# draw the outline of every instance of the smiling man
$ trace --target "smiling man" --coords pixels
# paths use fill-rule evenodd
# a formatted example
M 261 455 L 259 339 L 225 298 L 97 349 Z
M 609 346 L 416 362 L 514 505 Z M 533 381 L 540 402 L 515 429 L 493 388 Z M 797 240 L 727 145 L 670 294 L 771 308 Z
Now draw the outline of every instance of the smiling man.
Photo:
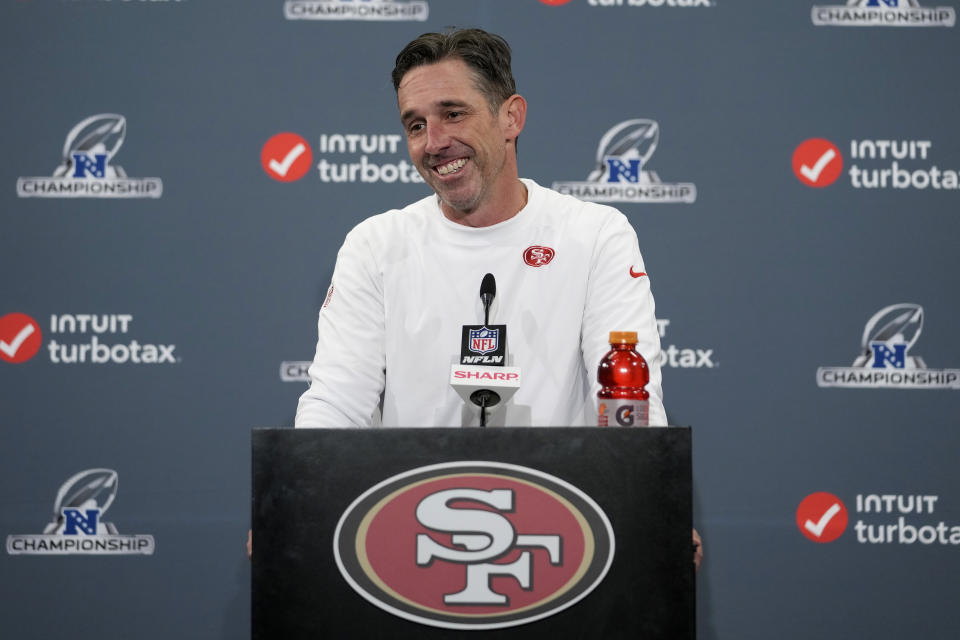
M 296 427 L 431 426 L 478 426 L 480 408 L 465 404 L 449 384 L 450 366 L 459 361 L 461 325 L 479 323 L 484 317 L 478 291 L 483 274 L 494 273 L 498 285 L 490 321 L 508 326 L 507 364 L 522 369 L 523 381 L 515 396 L 491 413 L 488 424 L 506 426 L 596 425 L 596 370 L 613 329 L 638 332 L 638 349 L 650 366 L 650 424 L 666 425 L 661 393 L 660 348 L 649 281 L 633 228 L 618 210 L 562 195 L 518 176 L 517 139 L 524 127 L 528 104 L 516 91 L 509 46 L 501 37 L 473 28 L 421 35 L 399 53 L 392 76 L 411 161 L 435 193 L 408 206 L 366 219 L 349 233 L 339 253 L 330 289 L 319 315 L 319 338 L 308 390 L 300 397 Z
M 484 317 L 478 291 L 483 274 L 493 273 L 499 285 L 490 318 L 509 327 L 508 365 L 522 368 L 523 383 L 512 399 L 494 411 L 488 424 L 504 426 L 575 426 L 596 424 L 596 368 L 607 349 L 610 330 L 637 331 L 638 349 L 649 365 L 650 425 L 667 425 L 661 393 L 660 346 L 650 285 L 632 226 L 618 210 L 562 195 L 518 176 L 517 141 L 526 121 L 527 103 L 516 91 L 509 45 L 500 37 L 474 28 L 420 35 L 399 53 L 392 76 L 411 160 L 435 194 L 405 207 L 366 219 L 349 233 L 340 251 L 328 294 L 319 315 L 319 338 L 308 390 L 300 397 L 296 427 L 389 427 L 478 426 L 479 408 L 464 403 L 448 383 L 451 364 L 458 363 L 462 324 L 477 324 Z M 702 557 L 701 540 L 694 530 L 694 561 L 698 568 Z

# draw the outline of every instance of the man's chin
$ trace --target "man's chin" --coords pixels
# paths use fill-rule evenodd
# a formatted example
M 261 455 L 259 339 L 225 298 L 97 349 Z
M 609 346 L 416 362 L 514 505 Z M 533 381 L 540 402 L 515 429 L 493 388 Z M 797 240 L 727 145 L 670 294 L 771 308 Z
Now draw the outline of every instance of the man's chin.
M 455 198 L 445 197 L 441 195 L 440 199 L 447 207 L 456 211 L 462 214 L 467 214 L 471 213 L 479 207 L 480 201 L 479 197 L 465 198 Z
M 446 189 L 431 185 L 441 201 L 446 207 L 454 210 L 459 213 L 466 214 L 471 212 L 477 208 L 480 199 L 478 193 L 465 193 L 460 190 Z

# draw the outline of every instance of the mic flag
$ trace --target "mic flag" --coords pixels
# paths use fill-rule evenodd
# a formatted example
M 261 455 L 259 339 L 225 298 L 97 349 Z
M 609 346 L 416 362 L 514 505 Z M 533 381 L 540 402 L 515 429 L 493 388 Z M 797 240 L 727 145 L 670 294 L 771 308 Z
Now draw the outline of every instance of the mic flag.
M 490 306 L 496 294 L 496 284 L 493 274 L 487 273 L 481 281 L 480 298 L 484 308 L 484 325 L 466 325 L 462 326 L 461 353 L 459 363 L 451 366 L 450 383 L 466 403 L 480 406 L 480 427 L 486 426 L 486 410 L 510 399 L 520 385 L 520 368 L 506 366 L 506 325 L 490 325 L 489 320 Z
M 450 383 L 465 402 L 480 405 L 479 394 L 486 394 L 487 398 L 486 406 L 491 407 L 507 402 L 519 388 L 521 381 L 520 369 L 516 367 L 509 367 L 495 368 L 484 366 L 462 365 L 451 365 Z
M 506 362 L 506 325 L 463 325 L 462 332 L 460 364 L 498 366 L 504 366 Z

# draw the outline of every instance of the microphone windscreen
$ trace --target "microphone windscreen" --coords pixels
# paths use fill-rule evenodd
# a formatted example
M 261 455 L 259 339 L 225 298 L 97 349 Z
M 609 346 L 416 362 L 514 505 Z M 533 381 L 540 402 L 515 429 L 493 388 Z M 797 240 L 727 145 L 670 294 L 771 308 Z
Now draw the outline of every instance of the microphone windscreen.
M 491 299 L 496 295 L 496 286 L 495 279 L 492 273 L 487 273 L 482 280 L 480 290 L 481 299 L 488 295 L 489 295 Z

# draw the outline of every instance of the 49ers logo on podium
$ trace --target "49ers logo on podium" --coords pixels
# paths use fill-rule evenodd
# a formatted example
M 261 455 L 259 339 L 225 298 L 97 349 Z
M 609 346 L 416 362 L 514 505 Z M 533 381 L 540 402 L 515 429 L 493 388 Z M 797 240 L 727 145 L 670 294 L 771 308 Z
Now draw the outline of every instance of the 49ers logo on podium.
M 494 629 L 524 624 L 550 616 L 579 602 L 601 582 L 610 567 L 614 552 L 613 531 L 607 516 L 588 495 L 563 480 L 531 468 L 495 462 L 469 461 L 433 465 L 410 470 L 377 484 L 355 500 L 340 518 L 334 537 L 334 554 L 343 577 L 365 600 L 395 615 L 426 625 L 454 629 Z

